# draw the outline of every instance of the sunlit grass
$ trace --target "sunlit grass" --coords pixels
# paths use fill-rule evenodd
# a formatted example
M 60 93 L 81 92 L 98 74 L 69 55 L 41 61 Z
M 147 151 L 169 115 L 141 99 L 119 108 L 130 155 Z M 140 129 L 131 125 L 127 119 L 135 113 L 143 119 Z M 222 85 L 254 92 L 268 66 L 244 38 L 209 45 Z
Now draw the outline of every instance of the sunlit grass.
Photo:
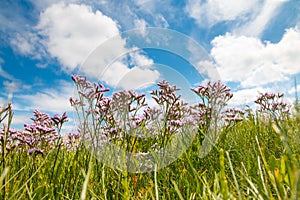
M 298 199 L 300 195 L 300 132 L 299 128 L 300 120 L 300 113 L 296 110 L 293 115 L 277 112 L 274 116 L 270 110 L 263 110 L 267 112 L 254 111 L 243 117 L 243 120 L 221 129 L 217 142 L 208 155 L 200 159 L 199 155 L 204 135 L 202 134 L 205 127 L 201 125 L 190 147 L 175 161 L 168 166 L 164 168 L 145 173 L 130 173 L 111 168 L 105 165 L 93 156 L 93 151 L 88 150 L 83 144 L 71 149 L 59 142 L 55 143 L 53 148 L 49 148 L 42 153 L 29 153 L 28 148 L 23 151 L 17 149 L 7 150 L 5 147 L 8 141 L 8 137 L 12 115 L 12 111 L 9 106 L 1 109 L 0 117 L 2 129 L 1 138 L 0 199 Z M 64 120 L 56 115 L 57 123 L 52 126 L 60 128 Z M 141 148 L 145 147 L 141 144 L 135 148 Z

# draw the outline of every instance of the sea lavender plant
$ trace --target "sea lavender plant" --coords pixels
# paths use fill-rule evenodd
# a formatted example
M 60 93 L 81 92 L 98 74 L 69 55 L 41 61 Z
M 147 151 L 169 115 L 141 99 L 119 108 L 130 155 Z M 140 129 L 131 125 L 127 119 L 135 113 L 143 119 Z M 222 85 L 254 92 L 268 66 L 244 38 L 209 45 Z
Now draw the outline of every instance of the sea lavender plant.
M 282 93 L 271 93 L 265 92 L 267 93 L 259 93 L 259 95 L 257 99 L 256 98 L 255 103 L 259 105 L 259 107 L 258 112 L 266 114 L 271 115 L 272 118 L 273 116 L 275 120 L 281 120 L 286 118 L 290 113 L 290 105 L 289 105 L 283 101 L 284 94 Z
M 199 138 L 201 145 L 203 142 L 203 146 L 201 154 L 204 155 L 209 152 L 211 148 L 216 142 L 219 136 L 221 129 L 223 125 L 222 119 L 224 114 L 223 110 L 227 103 L 233 96 L 231 92 L 229 87 L 219 81 L 215 82 L 209 82 L 205 85 L 199 85 L 198 87 L 190 89 L 200 98 L 200 103 L 197 104 L 191 107 L 193 116 L 199 123 Z
M 224 111 L 223 110 L 222 116 L 223 114 L 223 118 L 225 121 L 225 125 L 226 127 L 230 127 L 234 126 L 237 122 L 240 122 L 244 120 L 245 111 L 242 110 L 237 108 L 229 108 Z
M 60 132 L 63 124 L 67 121 L 67 116 L 65 112 L 62 116 L 57 115 L 57 114 L 52 117 L 35 109 L 34 113 L 34 117 L 30 119 L 34 122 L 30 124 L 24 124 L 24 129 L 21 133 L 20 141 L 25 144 L 29 147 L 28 153 L 33 152 L 41 153 L 45 151 L 49 151 L 49 150 L 54 148 L 61 143 L 61 136 Z
M 80 137 L 81 139 L 79 132 L 71 132 L 69 133 L 63 137 L 63 146 L 65 147 L 67 151 L 74 151 L 78 149 L 80 145 Z
M 82 128 L 87 129 L 83 131 L 90 133 L 96 133 L 96 140 L 111 139 L 124 139 L 128 136 L 135 136 L 136 138 L 138 132 L 145 132 L 141 130 L 145 125 L 146 132 L 151 132 L 151 134 L 163 136 L 170 135 L 169 136 L 186 123 L 183 119 L 187 114 L 188 109 L 187 104 L 180 100 L 181 96 L 175 94 L 175 91 L 180 90 L 175 86 L 170 86 L 166 80 L 158 83 L 160 89 L 151 92 L 152 97 L 157 103 L 159 108 L 149 108 L 145 109 L 147 105 L 145 98 L 145 94 L 138 94 L 133 91 L 120 91 L 113 94 L 111 99 L 103 94 L 109 90 L 102 85 L 88 82 L 85 77 L 73 75 L 72 78 L 76 85 L 78 92 L 79 99 L 70 98 L 71 105 L 75 107 L 76 111 L 82 115 L 78 115 L 81 127 Z M 140 129 L 139 131 L 135 130 L 138 128 Z M 95 137 L 94 135 L 89 137 Z
M 109 89 L 104 87 L 102 84 L 93 84 L 86 80 L 86 77 L 81 76 L 77 75 L 73 75 L 72 78 L 76 86 L 78 94 L 78 98 L 71 97 L 70 100 L 71 106 L 75 108 L 79 122 L 78 127 L 83 140 L 83 142 L 89 142 L 89 140 L 93 140 L 98 141 L 103 138 L 98 138 L 107 136 L 99 134 L 99 130 L 103 131 L 103 126 L 105 126 L 105 121 L 109 121 L 112 124 L 114 124 L 114 119 L 110 109 L 111 99 L 106 97 L 104 97 L 104 93 L 109 91 Z M 107 129 L 114 127 L 106 127 Z
M 90 148 L 95 148 L 97 153 L 100 147 L 103 157 L 113 156 L 117 157 L 122 155 L 127 152 L 130 158 L 126 158 L 127 160 L 133 158 L 132 156 L 144 155 L 144 150 L 148 151 L 150 147 L 154 152 L 166 145 L 168 141 L 173 135 L 183 133 L 182 128 L 187 124 L 192 124 L 192 120 L 189 113 L 190 110 L 186 103 L 181 100 L 181 96 L 174 93 L 179 89 L 175 86 L 170 86 L 166 80 L 158 83 L 159 89 L 151 92 L 152 97 L 158 105 L 152 108 L 146 105 L 146 94 L 139 94 L 133 91 L 127 90 L 120 91 L 113 93 L 112 97 L 106 97 L 104 93 L 109 90 L 102 85 L 88 82 L 85 77 L 74 75 L 72 78 L 75 83 L 78 93 L 78 98 L 70 98 L 71 105 L 74 107 L 78 115 L 80 133 L 83 138 L 84 143 Z M 120 154 L 114 155 L 109 154 L 116 151 L 120 151 Z
M 190 109 L 187 104 L 187 103 L 181 100 L 181 95 L 177 95 L 175 91 L 181 90 L 174 85 L 172 87 L 167 81 L 163 80 L 157 84 L 160 90 L 155 90 L 150 92 L 150 93 L 157 104 L 158 104 L 159 108 L 149 108 L 145 110 L 144 115 L 147 119 L 151 120 L 151 126 L 159 125 L 155 127 L 159 132 L 161 137 L 163 138 L 162 143 L 168 142 L 172 135 L 177 133 L 183 126 L 190 124 L 194 122 L 190 116 Z M 156 119 L 153 118 L 155 115 Z
M 233 94 L 231 92 L 229 87 L 219 81 L 213 83 L 209 81 L 206 86 L 204 85 L 200 85 L 196 88 L 192 88 L 191 90 L 195 93 L 197 94 L 200 99 L 200 103 L 197 104 L 192 107 L 194 113 L 196 118 L 200 119 L 201 123 L 206 125 L 205 128 L 206 131 L 213 127 L 215 127 L 219 124 L 217 122 L 221 119 L 222 113 L 222 109 L 226 106 L 228 101 L 232 98 Z M 213 122 L 213 126 L 211 126 L 212 124 Z
M 129 90 L 129 91 L 125 90 L 124 91 L 120 91 L 113 94 L 111 107 L 115 117 L 118 121 L 118 128 L 121 129 L 126 130 L 127 133 L 139 126 L 141 126 L 145 119 L 144 117 L 140 115 L 142 109 L 147 105 L 145 97 L 145 94 L 139 94 L 134 91 Z
M 64 112 L 62 116 L 57 115 L 57 114 L 52 117 L 35 109 L 33 118 L 30 119 L 34 122 L 30 124 L 24 124 L 24 130 L 18 130 L 10 128 L 5 131 L 3 127 L 0 132 L 1 143 L 1 147 L 2 145 L 1 151 L 3 151 L 3 147 L 8 153 L 14 151 L 19 153 L 23 152 L 27 152 L 31 155 L 44 154 L 44 152 L 48 152 L 49 150 L 54 149 L 57 145 L 61 145 L 61 129 L 63 124 L 67 121 L 67 116 Z

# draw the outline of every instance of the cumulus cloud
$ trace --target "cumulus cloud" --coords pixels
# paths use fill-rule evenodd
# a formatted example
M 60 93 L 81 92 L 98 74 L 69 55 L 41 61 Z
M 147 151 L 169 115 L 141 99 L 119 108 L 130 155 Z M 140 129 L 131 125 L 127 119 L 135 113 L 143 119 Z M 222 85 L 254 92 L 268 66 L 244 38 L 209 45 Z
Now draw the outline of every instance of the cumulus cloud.
M 133 67 L 147 68 L 151 68 L 151 67 L 154 63 L 152 59 L 150 59 L 144 55 L 136 51 L 132 52 L 129 53 L 131 59 L 130 60 L 130 65 L 135 66 Z
M 212 26 L 220 22 L 225 21 L 229 21 L 233 20 L 246 18 L 250 13 L 258 9 L 259 9 L 260 0 L 247 1 L 225 0 L 212 0 L 204 2 L 200 0 L 189 0 L 186 5 L 185 10 L 191 18 L 195 19 L 197 23 L 201 26 Z
M 136 50 L 136 48 L 129 48 L 126 43 L 126 39 L 121 36 L 118 23 L 98 10 L 93 11 L 91 7 L 83 4 L 74 4 L 58 3 L 52 5 L 44 10 L 40 15 L 39 21 L 34 29 L 33 33 L 28 33 L 26 36 L 17 34 L 11 43 L 21 53 L 25 55 L 32 55 L 37 54 L 49 56 L 58 60 L 61 65 L 62 70 L 69 73 L 80 68 L 80 72 L 91 78 L 99 78 L 111 86 L 115 86 L 120 80 L 124 76 L 130 71 L 127 63 L 123 61 L 116 61 L 119 57 Z M 141 66 L 147 65 L 153 61 L 145 56 L 141 60 L 139 54 L 134 54 L 135 58 L 131 59 L 139 60 L 144 63 L 140 63 Z M 144 20 L 140 20 L 135 23 L 145 29 L 146 23 Z M 139 71 L 142 73 L 146 73 L 143 77 L 155 72 L 149 69 Z
M 55 4 L 48 8 L 42 13 L 41 13 L 39 22 L 36 28 L 42 36 L 46 37 L 46 46 L 49 53 L 56 58 L 68 69 L 73 69 L 82 63 L 87 57 L 92 50 L 109 38 L 119 34 L 117 23 L 110 18 L 104 15 L 99 11 L 93 12 L 90 6 L 83 5 L 71 4 L 67 5 L 62 3 Z
M 135 67 L 131 69 L 130 70 L 125 76 L 124 75 L 118 84 L 119 85 L 127 89 L 130 89 L 135 90 L 145 88 L 155 84 L 155 82 L 160 76 L 160 75 L 159 71 L 155 70 L 151 70 L 146 68 L 141 68 Z
M 204 61 L 199 61 L 195 66 L 195 67 L 200 74 L 205 77 L 204 81 L 207 81 L 208 79 L 212 81 L 215 81 L 220 80 L 220 75 L 215 65 L 212 61 L 208 60 L 202 60 Z
M 217 37 L 212 41 L 212 46 L 211 54 L 215 61 L 222 80 L 240 83 L 242 87 L 258 86 L 278 81 L 287 80 L 289 76 L 300 72 L 300 59 L 299 55 L 300 43 L 300 29 L 296 27 L 285 30 L 286 31 L 280 42 L 276 43 L 267 42 L 263 42 L 257 38 L 253 37 L 239 36 L 228 33 L 225 35 Z
M 245 89 L 244 89 L 233 92 L 233 96 L 231 100 L 229 101 L 229 105 L 233 106 L 244 105 L 249 105 L 255 101 L 259 95 L 259 92 L 269 92 L 270 90 L 269 88 L 255 87 L 257 88 Z
M 110 85 L 115 87 L 135 90 L 141 88 L 146 85 L 153 84 L 157 81 L 160 76 L 160 72 L 153 68 L 154 61 L 146 56 L 142 54 L 138 51 L 132 51 L 134 52 L 129 52 L 127 57 L 125 58 L 114 61 L 111 66 L 104 70 L 100 78 L 104 80 Z M 132 67 L 128 69 L 128 63 Z

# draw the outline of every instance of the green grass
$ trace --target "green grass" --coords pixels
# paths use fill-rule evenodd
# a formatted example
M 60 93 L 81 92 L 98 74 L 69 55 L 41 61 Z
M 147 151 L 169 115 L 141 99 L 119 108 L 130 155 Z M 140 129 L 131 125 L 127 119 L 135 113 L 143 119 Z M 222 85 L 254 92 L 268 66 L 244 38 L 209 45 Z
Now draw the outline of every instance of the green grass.
M 200 140 L 198 135 L 189 149 L 177 160 L 165 168 L 149 173 L 137 174 L 122 172 L 105 166 L 100 162 L 82 145 L 77 151 L 67 151 L 63 148 L 59 150 L 55 149 L 44 155 L 31 156 L 26 153 L 10 153 L 1 155 L 0 199 L 138 199 L 296 199 L 300 199 L 300 182 L 299 178 L 300 170 L 299 164 L 300 156 L 300 132 L 299 127 L 300 119 L 297 115 L 284 121 L 265 121 L 256 116 L 251 117 L 222 132 L 217 144 L 205 158 L 199 158 L 197 153 L 200 148 Z

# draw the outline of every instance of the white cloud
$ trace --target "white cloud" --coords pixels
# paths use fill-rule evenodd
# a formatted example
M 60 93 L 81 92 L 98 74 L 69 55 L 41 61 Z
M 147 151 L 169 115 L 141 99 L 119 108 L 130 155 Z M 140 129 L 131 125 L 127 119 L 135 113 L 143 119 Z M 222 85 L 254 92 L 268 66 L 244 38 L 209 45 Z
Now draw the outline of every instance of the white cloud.
M 212 61 L 206 60 L 202 60 L 204 61 L 199 61 L 195 66 L 197 70 L 202 76 L 206 77 L 205 80 L 208 79 L 212 81 L 216 81 L 220 80 L 220 75 L 215 65 Z
M 9 102 L 11 101 L 13 97 L 13 93 L 17 91 L 25 89 L 29 89 L 30 87 L 29 85 L 23 84 L 22 85 L 22 81 L 17 79 L 12 75 L 3 70 L 1 64 L 5 62 L 0 58 L 0 76 L 4 78 L 5 79 L 7 79 L 2 82 L 2 94 L 1 96 L 5 96 L 3 94 L 5 94 L 6 101 L 4 102 Z M 2 102 L 0 100 L 0 106 Z
M 276 43 L 262 42 L 258 39 L 253 37 L 239 36 L 227 33 L 226 35 L 217 37 L 212 41 L 213 47 L 211 51 L 211 54 L 215 61 L 220 75 L 223 81 L 241 82 L 241 87 L 258 86 L 278 81 L 287 80 L 289 76 L 300 72 L 300 59 L 299 55 L 300 43 L 300 30 L 296 27 L 287 30 L 280 42 Z
M 212 0 L 204 2 L 200 0 L 188 0 L 185 10 L 191 18 L 195 19 L 197 23 L 201 26 L 212 26 L 218 23 L 218 22 L 227 21 L 246 18 L 249 14 L 259 8 L 259 0 L 246 1 L 226 0 Z
M 151 67 L 154 63 L 152 59 L 150 59 L 144 55 L 141 54 L 141 53 L 134 51 L 136 52 L 130 52 L 129 54 L 131 58 L 130 63 L 130 65 L 132 65 L 136 67 L 145 68 L 151 68 Z
M 0 96 L 0 108 L 6 105 L 7 104 L 7 100 Z
M 280 6 L 290 0 L 254 0 L 250 1 L 222 0 L 211 0 L 204 2 L 201 0 L 189 0 L 186 6 L 185 10 L 191 18 L 195 19 L 198 25 L 205 27 L 210 27 L 220 22 L 229 21 L 233 21 L 237 20 L 233 32 L 236 34 L 250 36 L 259 36 L 264 30 L 267 26 L 270 20 L 278 13 Z
M 281 5 L 287 1 L 289 0 L 265 0 L 263 6 L 258 15 L 251 21 L 245 24 L 241 27 L 234 31 L 236 34 L 250 36 L 260 36 L 266 27 L 268 23 L 277 12 Z
M 164 28 L 168 28 L 169 26 L 169 24 L 165 17 L 161 14 L 160 15 L 159 13 L 154 15 L 155 17 L 154 21 L 155 25 L 155 26 Z
M 115 62 L 111 64 L 113 65 L 107 66 L 109 67 L 105 70 L 100 70 L 104 72 L 98 77 L 102 80 L 105 80 L 106 83 L 111 86 L 115 87 L 117 86 L 119 81 L 128 73 L 129 73 L 130 70 L 127 66 L 127 65 L 122 62 L 118 61 Z M 120 87 L 122 87 L 121 84 Z
M 124 88 L 134 90 L 145 88 L 155 84 L 156 80 L 160 77 L 160 75 L 159 71 L 145 68 L 133 67 L 135 68 L 130 69 L 130 71 L 123 77 L 122 78 L 118 84 L 119 85 L 120 85 Z
M 3 84 L 4 87 L 4 91 L 8 93 L 8 100 L 10 101 L 12 99 L 14 91 L 15 92 L 20 87 L 20 83 L 19 82 L 9 81 L 4 81 Z
M 59 4 L 55 4 L 48 8 L 42 13 L 41 13 L 39 22 L 36 28 L 42 36 L 46 37 L 46 47 L 51 56 L 56 58 L 63 64 L 65 69 L 73 69 L 81 64 L 85 60 L 92 50 L 109 38 L 119 34 L 117 23 L 110 18 L 104 15 L 99 11 L 93 12 L 91 7 L 84 5 L 71 4 L 67 5 L 60 3 Z M 122 47 L 122 43 L 114 48 Z
M 154 26 L 157 27 L 168 28 L 169 26 L 168 22 L 164 16 L 163 16 L 162 12 L 170 14 L 175 13 L 174 8 L 171 4 L 172 4 L 171 1 L 167 0 L 162 1 L 158 0 L 134 0 L 134 4 L 138 7 L 138 9 L 142 11 L 143 14 L 150 14 L 150 15 L 153 19 Z
M 44 41 L 39 38 L 37 34 L 29 31 L 22 31 L 22 33 L 16 33 L 10 40 L 10 44 L 14 51 L 15 52 L 23 55 L 28 56 L 34 59 L 38 59 L 38 60 L 42 59 L 42 57 L 46 55 L 46 51 L 44 45 Z
M 53 88 L 48 88 L 38 92 L 31 94 L 21 94 L 15 95 L 15 102 L 17 99 L 18 103 L 15 106 L 17 110 L 29 111 L 30 110 L 38 109 L 44 112 L 52 112 L 61 113 L 67 111 L 71 111 L 72 109 L 69 102 L 69 98 L 73 96 L 74 96 L 74 85 L 71 83 L 64 81 L 59 81 L 58 83 L 54 84 L 53 83 Z
M 288 94 L 293 95 L 295 95 L 296 91 L 299 99 L 300 95 L 299 97 L 300 90 L 300 84 L 299 84 L 295 87 L 294 87 L 288 91 Z
M 136 19 L 135 18 L 134 23 L 135 28 L 140 29 L 142 37 L 143 35 L 143 38 L 146 34 L 145 30 L 147 25 L 147 22 L 145 20 L 141 19 Z
M 136 48 L 127 48 L 126 39 L 122 38 L 119 29 L 119 24 L 98 10 L 93 11 L 91 7 L 83 4 L 72 4 L 58 3 L 52 5 L 44 10 L 40 15 L 39 21 L 33 32 L 24 35 L 18 34 L 10 43 L 21 53 L 28 56 L 36 55 L 49 56 L 58 60 L 61 65 L 62 70 L 66 72 L 71 72 L 79 68 L 82 75 L 86 75 L 89 78 L 99 78 L 111 86 L 115 86 L 125 74 L 131 70 L 127 67 L 129 63 L 116 61 L 118 58 L 138 49 Z M 132 59 L 138 61 L 141 66 L 148 65 L 153 61 L 145 56 L 137 54 L 133 55 L 137 57 Z M 135 23 L 143 27 L 141 28 L 145 30 L 146 22 L 141 19 Z M 148 74 L 149 71 L 142 70 L 139 72 Z M 45 65 L 37 65 L 43 67 Z M 147 77 L 145 75 L 140 76 Z
M 12 127 L 20 129 L 22 129 L 24 124 L 26 123 L 30 123 L 33 122 L 29 119 L 31 118 L 33 114 L 28 112 L 29 113 L 21 113 L 15 112 L 12 120 Z
M 1 64 L 0 65 L 0 76 L 7 79 L 12 80 L 14 80 L 14 77 L 10 74 L 3 70 Z
M 38 39 L 35 34 L 29 33 L 25 33 L 26 35 L 17 33 L 14 38 L 10 40 L 11 45 L 19 51 L 19 53 L 23 54 L 24 55 L 30 55 L 34 54 L 35 50 L 34 45 L 37 41 Z
M 0 59 L 0 76 L 6 79 L 11 80 L 15 80 L 15 78 L 10 74 L 3 70 L 2 65 L 4 62 L 4 61 L 1 57 Z
M 233 92 L 233 96 L 231 100 L 229 101 L 229 105 L 233 106 L 244 105 L 249 105 L 255 101 L 259 95 L 259 92 L 266 92 L 271 90 L 268 88 L 256 87 L 258 88 L 245 89 L 239 90 L 235 92 Z
M 153 64 L 153 60 L 138 52 L 134 51 L 129 53 L 129 61 L 122 60 L 118 60 L 113 62 L 107 69 L 103 71 L 103 73 L 100 77 L 100 79 L 106 80 L 106 83 L 111 86 L 126 89 L 138 89 L 146 85 L 153 84 L 157 81 L 161 74 L 156 70 L 152 68 Z M 127 63 L 133 67 L 130 69 L 128 68 Z

